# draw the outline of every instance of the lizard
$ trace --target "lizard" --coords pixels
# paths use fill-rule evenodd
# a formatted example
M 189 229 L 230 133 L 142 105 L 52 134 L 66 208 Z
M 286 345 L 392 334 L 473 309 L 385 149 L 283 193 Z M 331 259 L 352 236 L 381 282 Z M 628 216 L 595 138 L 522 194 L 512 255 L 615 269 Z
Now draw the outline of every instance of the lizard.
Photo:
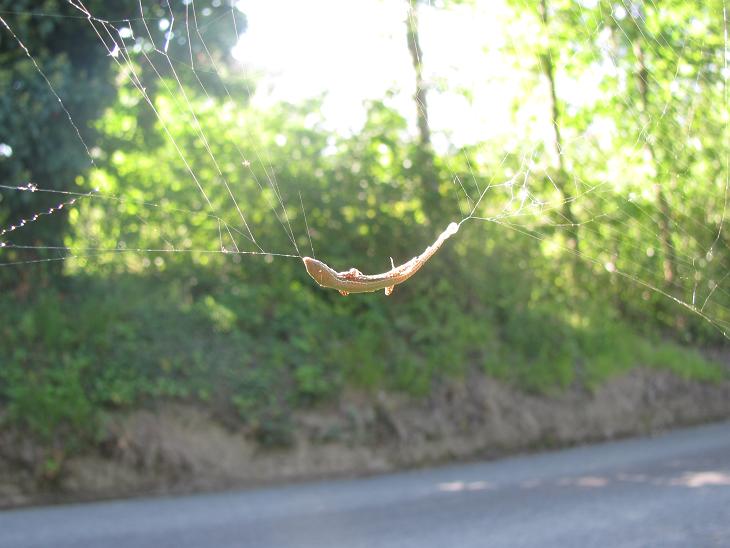
M 364 274 L 354 267 L 346 271 L 338 272 L 322 261 L 306 256 L 301 258 L 308 273 L 321 287 L 337 289 L 343 297 L 351 293 L 361 293 L 378 291 L 384 289 L 386 295 L 392 294 L 395 285 L 405 282 L 419 270 L 439 249 L 447 239 L 458 231 L 459 227 L 457 223 L 452 222 L 438 237 L 435 242 L 424 250 L 421 254 L 398 266 L 394 265 L 391 257 L 391 269 L 384 273 L 369 275 Z

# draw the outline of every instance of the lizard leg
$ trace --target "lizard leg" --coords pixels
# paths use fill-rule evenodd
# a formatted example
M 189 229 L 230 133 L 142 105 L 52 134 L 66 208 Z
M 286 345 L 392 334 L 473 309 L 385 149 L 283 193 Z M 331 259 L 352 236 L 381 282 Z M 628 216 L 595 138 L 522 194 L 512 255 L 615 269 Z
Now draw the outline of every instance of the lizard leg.
M 386 287 L 384 291 L 386 296 L 390 296 L 393 293 L 395 285 L 387 287 Z M 391 263 L 392 269 L 396 269 L 395 268 L 394 262 L 392 257 L 390 257 L 390 261 Z
M 339 274 L 344 278 L 347 279 L 355 279 L 363 275 L 359 270 L 355 268 L 351 268 L 351 269 L 345 272 Z
M 346 296 L 349 295 L 349 292 L 343 290 L 339 290 L 339 292 L 342 296 Z

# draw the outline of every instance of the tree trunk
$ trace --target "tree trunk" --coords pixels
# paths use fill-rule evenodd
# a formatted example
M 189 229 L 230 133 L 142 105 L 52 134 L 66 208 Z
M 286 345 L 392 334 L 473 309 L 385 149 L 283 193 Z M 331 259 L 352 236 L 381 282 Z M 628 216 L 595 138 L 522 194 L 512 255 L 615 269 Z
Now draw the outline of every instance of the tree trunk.
M 416 87 L 414 98 L 416 109 L 419 138 L 415 161 L 416 173 L 418 173 L 424 197 L 424 204 L 427 217 L 432 221 L 439 222 L 443 208 L 439 194 L 439 186 L 434 165 L 434 155 L 431 142 L 431 136 L 428 118 L 427 93 L 423 78 L 422 63 L 422 53 L 420 42 L 418 24 L 418 0 L 407 0 L 409 7 L 406 21 L 407 35 L 407 42 L 414 70 Z
M 659 234 L 663 260 L 663 278 L 666 289 L 671 289 L 677 277 L 676 259 L 673 248 L 672 237 L 672 210 L 661 182 L 656 181 L 654 186 L 660 214 L 659 223 Z M 649 125 L 649 82 L 650 74 L 646 62 L 644 50 L 642 46 L 641 37 L 646 35 L 643 25 L 643 9 L 639 3 L 634 11 L 638 16 L 633 20 L 639 32 L 633 43 L 634 54 L 636 58 L 636 74 L 638 87 L 641 99 L 642 122 L 645 127 Z M 651 161 L 655 167 L 655 172 L 660 173 L 660 168 L 654 148 L 650 141 L 645 138 L 644 147 Z
M 567 186 L 568 177 L 565 168 L 562 152 L 562 139 L 560 131 L 560 111 L 556 88 L 554 67 L 550 50 L 541 55 L 541 65 L 544 75 L 548 81 L 550 92 L 550 102 L 553 132 L 553 143 L 557 161 L 557 172 L 553 180 L 561 194 L 563 202 L 561 209 L 562 220 L 569 225 L 566 231 L 568 235 L 568 247 L 573 250 L 579 251 L 579 238 L 577 221 L 572 208 L 573 197 Z M 547 0 L 540 0 L 539 11 L 543 25 L 547 31 L 549 27 L 549 17 Z

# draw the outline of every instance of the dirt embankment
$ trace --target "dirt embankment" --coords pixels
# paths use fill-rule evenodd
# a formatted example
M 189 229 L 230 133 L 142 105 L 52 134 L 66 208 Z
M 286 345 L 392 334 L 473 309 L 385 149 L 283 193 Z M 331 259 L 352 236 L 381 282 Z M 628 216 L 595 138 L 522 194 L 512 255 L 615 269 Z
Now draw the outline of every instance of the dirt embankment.
M 67 459 L 53 486 L 38 482 L 31 470 L 35 447 L 18 442 L 17 434 L 0 435 L 0 507 L 40 502 L 78 500 L 147 493 L 188 492 L 308 478 L 357 475 L 456 460 L 485 458 L 538 448 L 563 446 L 653 432 L 661 429 L 730 417 L 730 382 L 707 384 L 688 381 L 666 372 L 638 368 L 606 383 L 594 393 L 575 388 L 551 397 L 526 394 L 476 372 L 463 380 L 446 382 L 435 388 L 429 397 L 417 400 L 398 395 L 346 393 L 339 403 L 298 414 L 295 418 L 293 444 L 288 449 L 265 449 L 241 432 L 223 426 L 206 410 L 190 405 L 166 404 L 156 409 L 113 415 L 108 425 L 107 438 L 95 451 Z

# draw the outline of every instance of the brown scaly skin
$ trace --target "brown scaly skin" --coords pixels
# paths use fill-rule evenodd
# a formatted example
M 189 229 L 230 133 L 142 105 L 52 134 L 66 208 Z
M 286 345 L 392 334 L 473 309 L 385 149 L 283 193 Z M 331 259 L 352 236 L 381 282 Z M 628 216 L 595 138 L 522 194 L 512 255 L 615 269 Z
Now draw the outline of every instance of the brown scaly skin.
M 452 222 L 424 252 L 399 266 L 395 266 L 387 272 L 371 275 L 362 274 L 359 270 L 352 268 L 348 271 L 338 272 L 333 269 L 323 262 L 313 258 L 307 257 L 302 258 L 308 273 L 320 286 L 338 290 L 341 294 L 373 292 L 383 289 L 387 296 L 391 294 L 395 285 L 403 283 L 417 272 L 439 249 L 447 239 L 458 231 L 459 225 Z

